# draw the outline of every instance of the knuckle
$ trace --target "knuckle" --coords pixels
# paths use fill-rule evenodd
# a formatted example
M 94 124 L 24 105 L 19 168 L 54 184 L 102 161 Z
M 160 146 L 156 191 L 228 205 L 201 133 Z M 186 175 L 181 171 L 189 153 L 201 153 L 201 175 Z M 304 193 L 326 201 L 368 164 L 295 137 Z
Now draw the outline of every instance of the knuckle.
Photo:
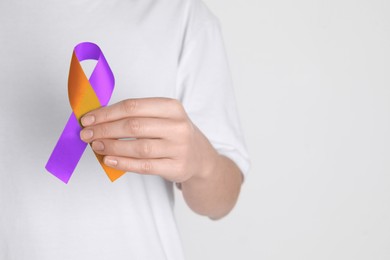
M 134 134 L 135 135 L 141 132 L 141 126 L 139 120 L 135 119 L 127 119 L 126 124 L 126 129 L 130 134 Z
M 167 98 L 167 101 L 173 106 L 177 106 L 178 104 L 179 103 L 177 99 L 173 98 Z
M 185 121 L 181 121 L 181 122 L 177 124 L 176 129 L 180 135 L 181 136 L 185 137 L 189 137 L 191 135 L 192 131 L 192 129 L 191 124 Z
M 123 163 L 123 167 L 122 165 L 123 169 L 125 169 L 127 171 L 131 171 L 135 170 L 132 168 L 134 168 L 132 162 L 131 164 L 130 160 L 124 160 Z
M 99 137 L 104 138 L 109 137 L 109 130 L 108 126 L 104 125 L 101 125 L 100 128 L 100 134 L 101 136 Z
M 151 155 L 152 151 L 152 146 L 150 142 L 144 142 L 141 146 L 141 148 L 140 153 L 141 157 L 147 157 Z
M 171 111 L 174 111 L 176 116 L 179 116 L 183 114 L 184 110 L 182 103 L 177 99 L 171 98 L 164 98 L 164 100 L 166 107 L 169 107 Z
M 110 110 L 108 109 L 104 109 L 103 114 L 102 112 L 102 117 L 104 122 L 110 121 L 111 115 Z
M 152 166 L 152 162 L 149 160 L 144 160 L 140 162 L 140 168 L 141 172 L 146 173 L 147 173 L 151 172 L 153 167 Z
M 171 106 L 176 110 L 180 111 L 184 109 L 183 108 L 182 104 L 179 100 L 175 99 L 170 99 L 169 101 Z
M 133 112 L 137 106 L 137 101 L 133 99 L 128 99 L 121 102 L 121 106 L 120 107 L 125 114 L 129 114 L 133 113 Z

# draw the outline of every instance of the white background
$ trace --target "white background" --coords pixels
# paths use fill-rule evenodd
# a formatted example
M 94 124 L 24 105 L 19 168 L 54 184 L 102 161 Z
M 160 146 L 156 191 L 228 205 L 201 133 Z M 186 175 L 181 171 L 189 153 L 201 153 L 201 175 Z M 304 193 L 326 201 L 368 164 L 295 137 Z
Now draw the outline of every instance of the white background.
M 177 195 L 177 215 L 188 260 L 232 260 L 242 259 L 271 260 L 320 260 L 324 259 L 339 260 L 390 260 L 390 26 L 390 0 L 331 0 L 261 1 L 205 0 L 206 4 L 219 18 L 221 22 L 235 86 L 239 109 L 252 161 L 252 169 L 243 188 L 239 203 L 232 213 L 224 219 L 214 222 L 194 214 L 185 205 L 181 197 Z

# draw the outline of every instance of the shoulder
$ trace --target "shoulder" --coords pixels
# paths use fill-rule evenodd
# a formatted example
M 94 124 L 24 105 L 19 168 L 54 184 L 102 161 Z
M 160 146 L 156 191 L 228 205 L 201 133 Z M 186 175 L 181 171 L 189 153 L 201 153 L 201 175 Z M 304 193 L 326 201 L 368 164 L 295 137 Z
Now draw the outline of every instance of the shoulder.
M 204 24 L 215 23 L 219 23 L 218 19 L 215 15 L 205 3 L 201 0 L 184 0 L 186 3 L 186 9 L 188 16 L 189 21 L 193 23 L 195 27 L 196 26 L 203 26 Z
M 183 40 L 184 45 L 197 39 L 201 35 L 205 33 L 206 31 L 211 30 L 215 31 L 220 29 L 220 23 L 218 18 L 206 4 L 201 0 L 178 0 L 183 3 L 182 16 L 182 22 L 181 20 L 182 28 L 182 34 L 184 41 Z

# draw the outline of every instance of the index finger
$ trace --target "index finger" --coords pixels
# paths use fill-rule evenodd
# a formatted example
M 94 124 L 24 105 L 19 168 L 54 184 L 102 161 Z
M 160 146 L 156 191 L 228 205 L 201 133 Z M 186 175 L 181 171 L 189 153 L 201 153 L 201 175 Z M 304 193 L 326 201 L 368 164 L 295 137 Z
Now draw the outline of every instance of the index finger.
M 178 100 L 169 98 L 140 98 L 136 99 L 130 99 L 124 100 L 109 106 L 100 108 L 87 113 L 81 118 L 81 122 L 83 126 L 89 126 L 102 123 L 107 122 L 115 121 L 127 117 L 143 117 L 166 118 L 178 118 L 182 115 L 184 110 L 181 104 Z

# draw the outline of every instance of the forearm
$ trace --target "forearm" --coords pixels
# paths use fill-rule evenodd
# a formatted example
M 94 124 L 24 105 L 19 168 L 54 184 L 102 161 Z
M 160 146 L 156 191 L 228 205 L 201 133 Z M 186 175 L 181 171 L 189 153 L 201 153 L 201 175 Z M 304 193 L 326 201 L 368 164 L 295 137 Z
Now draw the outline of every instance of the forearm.
M 181 187 L 184 199 L 190 208 L 196 213 L 210 217 L 212 219 L 219 219 L 227 215 L 233 208 L 238 198 L 242 181 L 242 174 L 240 170 L 233 161 L 226 157 L 217 154 L 213 160 L 213 166 L 211 171 L 197 175 L 182 183 Z

